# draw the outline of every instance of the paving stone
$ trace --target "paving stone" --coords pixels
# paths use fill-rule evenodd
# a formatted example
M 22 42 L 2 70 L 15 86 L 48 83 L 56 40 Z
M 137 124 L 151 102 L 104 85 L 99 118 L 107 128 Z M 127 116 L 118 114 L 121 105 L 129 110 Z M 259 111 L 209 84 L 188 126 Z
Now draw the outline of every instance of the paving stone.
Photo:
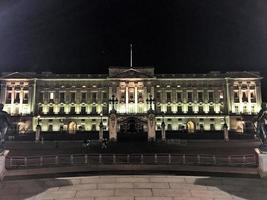
M 184 178 L 180 178 L 179 176 L 175 177 L 177 176 L 162 177 L 153 177 L 153 175 L 150 179 L 150 182 L 174 182 L 185 183 L 185 182 Z
M 171 200 L 174 198 L 170 197 L 135 197 L 135 200 Z
M 83 184 L 68 186 L 59 187 L 59 191 L 68 191 L 73 190 L 75 191 L 78 190 L 76 191 L 81 190 L 96 189 L 97 189 L 97 184 L 93 184 L 94 183 L 90 184 Z
M 167 197 L 171 197 L 184 196 L 191 197 L 191 193 L 188 191 L 182 191 L 178 189 L 177 190 L 175 189 L 152 189 L 153 196 Z
M 135 197 L 142 196 L 146 196 L 144 197 L 152 196 L 152 192 L 151 189 L 116 189 L 115 192 L 115 196 L 137 196 Z
M 134 188 L 170 188 L 169 184 L 167 183 L 133 183 Z
M 93 200 L 135 200 L 135 198 L 133 197 L 128 197 L 130 196 L 121 197 L 117 196 L 115 197 L 97 197 Z
M 63 199 L 74 198 L 76 193 L 76 191 L 58 191 L 56 192 L 44 192 L 37 195 L 36 194 L 36 199 Z
M 114 196 L 114 190 L 110 190 L 106 189 L 107 190 L 96 189 L 98 190 L 91 190 L 81 191 L 77 191 L 75 198 L 91 197 L 105 197 Z
M 124 188 L 134 188 L 134 187 L 133 183 L 115 183 L 117 184 L 111 183 L 99 183 L 98 186 L 99 189 L 109 189 Z
M 124 182 L 128 183 L 139 182 L 148 182 L 150 181 L 149 178 L 141 177 L 132 177 L 128 176 L 130 177 L 119 177 L 117 178 L 117 182 Z

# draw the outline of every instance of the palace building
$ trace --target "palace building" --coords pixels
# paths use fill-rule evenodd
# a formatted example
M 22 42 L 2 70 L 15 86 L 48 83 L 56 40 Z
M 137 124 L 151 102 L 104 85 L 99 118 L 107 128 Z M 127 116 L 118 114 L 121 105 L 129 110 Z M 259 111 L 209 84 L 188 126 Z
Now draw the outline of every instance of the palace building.
M 88 132 L 99 131 L 101 123 L 104 131 L 109 131 L 110 137 L 116 139 L 117 133 L 130 132 L 153 132 L 161 130 L 163 120 L 166 131 L 171 131 L 178 134 L 182 132 L 192 134 L 204 131 L 223 131 L 223 125 L 227 124 L 228 130 L 243 133 L 251 126 L 250 120 L 260 111 L 262 102 L 261 87 L 261 76 L 256 72 L 230 72 L 222 73 L 215 71 L 205 74 L 154 74 L 154 67 L 109 67 L 109 74 L 55 74 L 50 72 L 36 73 L 27 72 L 1 73 L 1 101 L 4 105 L 4 109 L 9 113 L 19 133 L 24 134 L 35 132 L 37 124 L 41 126 L 42 133 L 53 132 L 74 134 L 78 132 Z

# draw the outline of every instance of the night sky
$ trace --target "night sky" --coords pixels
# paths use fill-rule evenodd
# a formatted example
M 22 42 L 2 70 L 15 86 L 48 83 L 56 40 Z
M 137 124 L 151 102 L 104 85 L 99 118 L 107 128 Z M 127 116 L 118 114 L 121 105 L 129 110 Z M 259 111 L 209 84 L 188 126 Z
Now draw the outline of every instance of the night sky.
M 57 73 L 107 73 L 108 66 L 129 66 L 129 45 L 133 42 L 134 52 L 134 66 L 154 66 L 157 73 L 205 73 L 211 70 L 228 71 L 260 71 L 263 76 L 267 77 L 267 0 L 178 0 L 174 1 L 164 0 L 160 1 L 124 0 L 1 0 L 0 5 L 0 71 L 51 71 Z M 263 84 L 267 86 L 267 82 L 265 79 Z

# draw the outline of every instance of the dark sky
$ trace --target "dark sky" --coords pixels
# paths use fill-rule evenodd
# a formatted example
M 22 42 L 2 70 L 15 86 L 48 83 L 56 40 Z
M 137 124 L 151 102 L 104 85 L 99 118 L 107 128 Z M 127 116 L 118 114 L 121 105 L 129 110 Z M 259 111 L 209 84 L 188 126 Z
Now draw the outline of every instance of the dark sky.
M 205 73 L 211 70 L 229 71 L 234 70 L 241 70 L 260 71 L 263 76 L 267 76 L 267 0 L 178 0 L 174 1 L 164 0 L 160 1 L 154 0 L 149 1 L 137 0 L 133 1 L 129 0 L 1 0 L 0 5 L 0 71 L 51 71 L 59 73 L 107 73 L 107 67 L 116 65 L 125 66 L 129 65 L 129 44 L 133 42 L 134 50 L 134 65 L 141 66 L 155 66 L 157 73 Z

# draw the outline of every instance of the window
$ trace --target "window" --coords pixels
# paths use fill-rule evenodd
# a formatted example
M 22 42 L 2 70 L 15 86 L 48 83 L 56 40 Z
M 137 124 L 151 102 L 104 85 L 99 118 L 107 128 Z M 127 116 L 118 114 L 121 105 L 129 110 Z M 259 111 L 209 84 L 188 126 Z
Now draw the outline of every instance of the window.
M 209 112 L 211 113 L 215 113 L 214 106 L 212 105 L 213 106 L 209 106 Z
M 96 114 L 96 106 L 93 106 L 92 109 L 92 114 Z
M 161 92 L 157 92 L 156 94 L 156 98 L 157 102 L 161 102 Z
M 20 101 L 20 93 L 18 92 L 16 92 L 15 95 L 14 103 L 19 103 Z
M 157 113 L 160 113 L 161 111 L 161 105 L 157 105 L 156 108 Z
M 242 93 L 242 102 L 248 102 L 248 99 L 247 94 L 244 90 Z
M 215 131 L 215 125 L 214 124 L 210 124 L 210 129 L 211 131 Z
M 238 113 L 239 111 L 239 107 L 237 106 L 235 106 L 235 113 Z
M 220 101 L 223 100 L 224 96 L 222 91 L 219 91 L 219 95 Z
M 204 125 L 202 124 L 200 124 L 200 131 L 203 132 L 204 130 Z
M 59 114 L 64 114 L 64 107 L 60 107 Z
M 96 124 L 92 124 L 92 129 L 91 127 L 92 131 L 96 131 Z
M 239 96 L 237 91 L 235 91 L 234 94 L 234 102 L 239 102 Z
M 10 92 L 8 92 L 6 98 L 6 103 L 8 104 L 12 103 L 11 102 L 12 93 Z
M 95 103 L 96 103 L 97 98 L 97 94 L 98 93 L 94 92 L 92 94 L 92 102 Z
M 193 93 L 192 92 L 188 92 L 187 95 L 188 102 L 192 102 L 193 98 L 192 100 L 193 96 Z
M 171 113 L 172 112 L 171 105 L 167 105 L 167 113 Z
M 86 108 L 87 107 L 83 106 L 81 108 L 81 114 L 86 114 Z
M 50 92 L 49 97 L 50 100 L 54 100 L 54 93 L 52 92 Z
M 86 92 L 82 92 L 81 95 L 81 102 L 84 103 L 86 102 Z
M 107 99 L 107 94 L 108 93 L 104 92 L 102 94 L 102 99 L 103 103 L 106 102 L 107 102 L 108 98 Z
M 182 106 L 180 105 L 178 106 L 177 107 L 177 113 L 182 113 Z
M 171 92 L 168 92 L 166 93 L 167 97 L 167 102 L 171 102 Z
M 44 98 L 44 94 L 45 93 L 41 92 L 39 94 L 39 102 L 42 103 L 43 103 Z
M 167 125 L 167 130 L 172 130 L 172 125 L 170 124 Z
M 65 99 L 65 93 L 64 92 L 60 92 L 60 103 L 64 103 Z
M 70 114 L 75 114 L 75 107 L 73 105 L 70 109 Z
M 251 102 L 254 103 L 256 102 L 255 93 L 253 92 L 250 93 Z
M 28 104 L 28 98 L 29 100 L 28 93 L 29 92 L 26 92 L 24 93 L 23 104 Z
M 48 127 L 48 131 L 51 132 L 53 131 L 53 125 L 51 123 Z
M 182 93 L 181 92 L 177 92 L 177 102 L 181 102 L 182 100 Z
M 143 103 L 144 102 L 143 97 L 143 96 L 142 92 L 138 92 L 138 102 L 141 103 L 139 102 Z
M 213 92 L 208 92 L 208 96 L 209 102 L 213 102 L 214 101 L 214 97 Z
M 203 102 L 203 92 L 198 92 L 198 100 L 199 102 Z
M 75 103 L 76 95 L 76 93 L 74 92 L 72 92 L 70 93 L 71 97 L 71 103 Z
M 200 113 L 204 113 L 203 106 L 199 106 L 198 109 L 199 109 L 198 112 Z
M 49 114 L 53 114 L 53 107 L 51 107 L 53 106 L 49 107 L 49 111 L 48 112 Z
M 188 113 L 193 113 L 193 107 L 192 106 L 188 106 Z

